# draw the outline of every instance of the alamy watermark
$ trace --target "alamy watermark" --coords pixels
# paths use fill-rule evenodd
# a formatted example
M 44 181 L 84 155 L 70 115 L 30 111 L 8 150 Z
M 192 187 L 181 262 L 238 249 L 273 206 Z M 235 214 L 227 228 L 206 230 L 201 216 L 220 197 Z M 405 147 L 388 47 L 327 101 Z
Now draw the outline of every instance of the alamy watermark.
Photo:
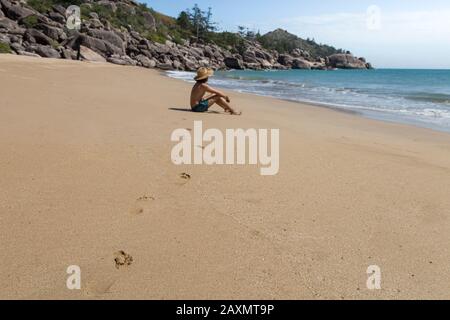
M 66 25 L 67 29 L 72 30 L 80 30 L 81 26 L 81 11 L 80 7 L 75 5 L 72 5 L 67 8 L 65 13 L 66 17 Z
M 176 165 L 199 165 L 203 164 L 210 165 L 243 165 L 247 164 L 252 165 L 261 165 L 260 174 L 265 176 L 270 175 L 276 175 L 279 171 L 279 163 L 280 159 L 279 150 L 279 129 L 246 129 L 226 129 L 224 134 L 220 129 L 208 129 L 203 132 L 203 126 L 202 121 L 194 121 L 193 136 L 188 129 L 178 129 L 174 130 L 171 136 L 171 142 L 179 142 L 172 148 L 171 157 L 172 162 Z M 205 146 L 202 144 L 205 142 L 209 143 Z
M 375 31 L 380 30 L 382 26 L 381 17 L 381 8 L 375 5 L 372 5 L 368 7 L 366 14 L 366 25 L 368 30 Z
M 369 290 L 381 290 L 381 268 L 376 265 L 372 265 L 367 268 L 367 274 L 369 274 L 369 276 L 367 280 L 366 285 Z
M 69 290 L 80 290 L 81 288 L 81 268 L 76 265 L 72 265 L 68 267 L 66 271 L 69 276 L 66 281 L 66 285 Z

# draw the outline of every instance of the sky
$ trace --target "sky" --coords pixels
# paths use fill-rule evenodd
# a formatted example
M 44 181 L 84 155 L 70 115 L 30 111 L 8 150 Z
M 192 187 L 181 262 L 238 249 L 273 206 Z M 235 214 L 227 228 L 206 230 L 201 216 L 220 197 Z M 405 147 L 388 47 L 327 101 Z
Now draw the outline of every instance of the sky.
M 156 10 L 168 15 L 176 17 L 181 11 L 191 7 L 196 3 L 203 9 L 212 8 L 214 21 L 218 23 L 221 30 L 236 31 L 239 24 L 256 31 L 267 32 L 278 28 L 282 28 L 303 38 L 313 38 L 318 42 L 349 50 L 357 56 L 362 56 L 379 68 L 443 68 L 450 69 L 450 0 L 433 0 L 429 1 L 419 0 L 315 0 L 226 0 L 139 0 Z

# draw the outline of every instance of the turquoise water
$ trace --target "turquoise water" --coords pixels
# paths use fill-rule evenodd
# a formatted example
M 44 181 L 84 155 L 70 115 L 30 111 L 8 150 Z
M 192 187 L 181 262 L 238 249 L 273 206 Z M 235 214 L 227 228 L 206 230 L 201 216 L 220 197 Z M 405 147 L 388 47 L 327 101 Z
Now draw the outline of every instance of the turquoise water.
M 218 72 L 210 81 L 212 85 L 234 90 L 262 95 L 344 109 L 358 112 L 368 117 L 385 120 L 412 124 L 444 131 L 450 131 L 450 70 L 424 70 L 379 69 L 375 70 L 346 70 L 324 71 L 299 70 L 279 71 L 238 71 Z M 170 76 L 186 80 L 191 80 L 194 74 L 187 72 L 169 72 Z

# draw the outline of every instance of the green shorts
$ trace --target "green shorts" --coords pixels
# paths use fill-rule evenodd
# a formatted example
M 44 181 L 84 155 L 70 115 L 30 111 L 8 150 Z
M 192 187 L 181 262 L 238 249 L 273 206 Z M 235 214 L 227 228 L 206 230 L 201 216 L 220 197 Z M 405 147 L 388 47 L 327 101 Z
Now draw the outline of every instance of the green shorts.
M 208 111 L 209 107 L 209 103 L 208 100 L 201 100 L 197 105 L 192 108 L 192 111 L 195 112 L 199 112 L 199 113 Z

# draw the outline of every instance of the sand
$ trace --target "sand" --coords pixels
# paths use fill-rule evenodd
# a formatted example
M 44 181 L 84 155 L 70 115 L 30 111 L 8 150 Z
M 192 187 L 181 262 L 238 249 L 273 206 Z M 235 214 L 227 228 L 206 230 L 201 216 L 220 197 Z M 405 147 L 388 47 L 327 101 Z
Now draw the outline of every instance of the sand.
M 153 70 L 104 64 L 0 55 L 0 232 L 1 246 L 0 299 L 385 299 L 444 299 L 450 297 L 450 196 L 450 135 L 430 130 L 366 119 L 356 115 L 285 101 L 230 92 L 233 103 L 245 113 L 240 117 L 214 113 L 196 114 L 176 109 L 186 109 L 190 86 Z M 192 128 L 194 120 L 202 120 L 204 128 L 280 128 L 280 170 L 277 176 L 261 176 L 257 166 L 175 166 L 170 159 L 172 130 L 179 128 Z M 367 290 L 367 267 L 376 264 L 382 269 L 381 290 Z M 81 290 L 68 290 L 66 268 L 77 264 L 81 269 Z M 189 173 L 190 179 L 180 179 L 180 173 Z

